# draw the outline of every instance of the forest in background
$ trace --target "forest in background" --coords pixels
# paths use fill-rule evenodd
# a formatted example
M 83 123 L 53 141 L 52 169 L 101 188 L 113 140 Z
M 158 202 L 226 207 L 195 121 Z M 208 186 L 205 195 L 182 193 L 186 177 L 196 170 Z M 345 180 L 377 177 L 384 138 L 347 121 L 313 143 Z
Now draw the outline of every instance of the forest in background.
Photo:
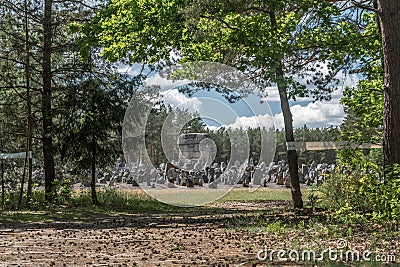
M 181 131 L 181 133 L 207 133 L 217 146 L 216 156 L 214 161 L 218 163 L 222 162 L 229 163 L 231 152 L 231 139 L 229 132 L 243 140 L 248 138 L 250 151 L 249 158 L 253 159 L 255 164 L 259 164 L 261 145 L 262 145 L 261 138 L 262 131 L 267 131 L 264 133 L 266 138 L 273 138 L 275 147 L 268 148 L 267 153 L 274 154 L 273 161 L 276 163 L 281 160 L 286 160 L 286 145 L 284 129 L 274 129 L 246 128 L 228 129 L 221 127 L 216 130 L 210 130 L 202 119 L 195 114 L 190 113 L 188 110 L 175 109 L 170 106 L 160 105 L 150 113 L 146 126 L 146 148 L 151 161 L 157 166 L 168 161 L 161 148 L 161 133 L 164 122 L 171 113 L 176 113 L 171 117 L 175 118 L 179 117 L 183 120 L 189 121 Z M 339 127 L 334 127 L 308 128 L 305 124 L 302 128 L 298 128 L 294 130 L 296 140 L 304 142 L 327 141 L 335 141 L 344 140 Z M 311 164 L 312 162 L 334 164 L 337 160 L 337 152 L 334 150 L 326 150 L 322 151 L 299 151 L 299 165 L 304 164 Z M 235 151 L 240 154 L 246 151 Z M 264 162 L 268 166 L 271 162 Z M 376 160 L 381 160 L 378 155 Z M 240 139 L 234 139 L 239 142 Z

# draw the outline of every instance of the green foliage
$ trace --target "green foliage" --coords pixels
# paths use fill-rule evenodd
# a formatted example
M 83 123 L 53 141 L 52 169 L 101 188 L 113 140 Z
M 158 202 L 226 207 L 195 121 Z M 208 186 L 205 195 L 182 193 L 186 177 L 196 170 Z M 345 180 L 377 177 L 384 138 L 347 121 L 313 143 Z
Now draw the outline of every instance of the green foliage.
M 360 222 L 360 220 L 365 220 L 363 216 L 366 211 L 369 210 L 370 204 L 369 200 L 361 193 L 360 189 L 362 184 L 358 175 L 353 172 L 346 174 L 334 173 L 327 179 L 319 189 L 321 193 L 320 198 L 320 202 L 322 206 L 330 210 L 334 211 L 336 216 L 345 223 Z
M 26 140 L 25 136 L 26 130 L 26 111 L 27 107 L 25 99 L 26 95 L 24 63 L 25 58 L 24 43 L 23 17 L 13 11 L 5 4 L 0 6 L 0 75 L 0 152 L 7 152 L 26 151 Z M 32 38 L 32 43 L 40 43 L 36 36 Z M 31 101 L 39 105 L 35 96 Z M 13 1 L 17 7 L 19 1 Z M 32 88 L 36 88 L 35 84 L 31 84 Z
M 338 165 L 348 167 L 352 169 L 356 169 L 360 167 L 360 163 L 368 162 L 377 166 L 383 166 L 383 149 L 343 149 L 338 151 L 337 156 L 337 161 Z
M 164 210 L 165 211 L 176 209 L 180 209 L 163 203 L 142 192 L 123 192 L 114 188 L 106 188 L 103 190 L 99 190 L 98 195 L 98 199 L 102 209 L 117 212 L 139 212 L 160 211 Z M 88 198 L 89 201 L 89 195 Z
M 54 190 L 51 194 L 51 202 L 46 201 L 44 191 L 36 189 L 32 191 L 32 195 L 29 207 L 29 209 L 34 210 L 42 210 L 48 208 L 52 208 L 56 207 L 60 205 L 64 205 L 70 202 L 73 196 L 72 185 L 71 181 L 67 179 L 63 179 L 59 180 L 54 180 Z M 19 195 L 14 191 L 7 191 L 6 194 L 6 201 L 5 210 L 16 210 L 16 205 L 18 201 L 17 196 Z M 23 195 L 26 197 L 26 194 Z
M 116 73 L 101 65 L 101 71 L 88 68 L 81 63 L 78 54 L 78 48 L 74 43 L 77 36 L 68 32 L 68 26 L 71 21 L 77 20 L 82 21 L 94 16 L 96 10 L 104 1 L 97 1 L 96 6 L 86 5 L 82 0 L 71 3 L 53 1 L 52 21 L 48 32 L 43 27 L 43 1 L 17 1 L 4 1 L 0 7 L 0 81 L 0 150 L 6 152 L 26 151 L 27 120 L 28 114 L 27 101 L 30 101 L 33 118 L 33 145 L 34 169 L 40 169 L 43 162 L 41 149 L 46 148 L 52 150 L 50 158 L 54 157 L 57 170 L 62 170 L 67 165 L 72 168 L 79 169 L 87 167 L 87 137 L 93 129 L 98 133 L 99 153 L 99 163 L 104 163 L 107 156 L 107 164 L 112 156 L 115 160 L 115 153 L 110 153 L 110 147 L 120 152 L 120 145 L 108 126 L 107 121 L 117 122 L 113 125 L 116 133 L 118 121 L 115 117 L 123 117 L 123 110 L 119 114 L 115 109 L 111 110 L 110 106 L 118 106 L 117 95 L 109 92 L 106 87 L 114 88 L 120 85 L 112 85 L 111 76 Z M 43 94 L 43 66 L 51 68 L 51 89 L 52 95 Z M 51 63 L 44 63 L 43 36 L 51 32 Z M 45 148 L 42 142 L 36 142 L 44 136 L 50 137 L 54 140 L 55 150 L 48 142 Z M 14 193 L 14 183 L 20 180 L 20 176 L 13 182 L 6 183 L 13 187 L 5 189 L 10 193 Z M 43 116 L 47 117 L 50 123 L 49 127 L 42 128 Z M 110 79 L 93 79 L 88 83 L 89 72 L 92 76 L 101 77 L 106 76 Z M 57 172 L 57 176 L 62 182 L 64 173 Z M 50 171 L 52 167 L 48 160 L 45 167 Z M 94 59 L 97 68 L 103 61 Z M 28 99 L 27 90 L 28 83 L 31 91 Z M 98 114 L 96 108 L 91 108 L 96 105 L 100 106 Z M 97 115 L 103 116 L 100 124 Z M 28 26 L 25 30 L 25 16 Z M 42 100 L 48 100 L 46 106 Z M 103 97 L 97 97 L 96 92 Z M 8 172 L 6 179 L 10 177 Z
M 70 180 L 66 179 L 61 179 L 63 180 L 55 180 L 54 183 L 54 191 L 52 192 L 54 195 L 51 199 L 58 204 L 60 204 L 68 202 L 71 198 L 72 194 L 72 190 L 73 186 Z
M 197 0 L 193 1 L 177 0 L 121 0 L 110 2 L 108 6 L 96 15 L 91 22 L 83 24 L 72 24 L 71 29 L 82 34 L 79 40 L 82 58 L 87 58 L 92 48 L 99 46 L 103 48 L 102 56 L 111 61 L 125 60 L 129 62 L 162 63 L 181 61 L 218 61 L 235 67 L 253 74 L 255 80 L 261 78 L 268 83 L 277 83 L 288 88 L 288 96 L 294 99 L 299 96 L 314 95 L 318 98 L 328 98 L 327 94 L 332 88 L 331 82 L 338 69 L 348 67 L 356 61 L 360 62 L 367 61 L 371 56 L 365 52 L 372 50 L 365 48 L 376 45 L 377 36 L 368 23 L 374 18 L 369 14 L 354 19 L 354 8 L 349 8 L 343 13 L 338 6 L 326 1 L 283 0 L 263 1 L 225 1 Z M 277 66 L 283 64 L 284 76 L 277 75 Z M 322 63 L 328 67 L 328 74 L 324 74 Z M 305 81 L 301 84 L 296 77 L 299 77 Z M 306 87 L 306 84 L 313 84 L 313 87 Z
M 78 74 L 64 86 L 69 88 L 64 91 L 64 96 L 57 104 L 61 107 L 56 114 L 58 131 L 57 145 L 63 162 L 72 164 L 74 172 L 90 169 L 92 161 L 93 140 L 95 140 L 95 144 L 97 152 L 96 162 L 101 166 L 105 166 L 116 159 L 122 153 L 121 149 L 120 138 L 124 114 L 130 93 L 127 87 L 122 84 L 123 79 L 116 74 L 98 75 L 94 76 L 90 72 Z
M 346 223 L 364 222 L 370 220 L 379 222 L 388 221 L 398 221 L 400 214 L 400 175 L 400 167 L 396 165 L 387 168 L 383 179 L 383 168 L 369 162 L 357 165 L 359 168 L 344 172 L 343 174 L 337 173 L 332 174 L 319 189 L 321 205 L 326 208 L 334 212 L 336 218 Z
M 267 232 L 277 234 L 284 234 L 286 231 L 286 225 L 282 225 L 280 221 L 276 221 L 276 222 L 271 223 L 267 225 Z
M 79 42 L 81 49 L 81 54 L 84 59 L 87 59 L 91 53 L 92 47 L 98 45 L 103 46 L 102 55 L 109 60 L 114 62 L 124 58 L 132 62 L 145 62 L 152 63 L 157 62 L 160 58 L 167 59 L 170 57 L 170 53 L 176 45 L 176 40 L 180 40 L 184 34 L 184 29 L 179 8 L 184 1 L 180 0 L 137 0 L 133 1 L 127 0 L 115 0 L 109 2 L 108 6 L 97 14 L 90 23 L 81 25 L 76 23 L 72 24 L 71 28 L 73 32 L 79 31 L 85 34 Z
M 376 18 L 374 14 L 365 13 L 363 17 L 366 23 L 365 35 L 373 37 L 369 42 L 366 42 L 362 49 L 366 57 L 361 58 L 362 63 L 360 69 L 365 78 L 359 82 L 356 88 L 346 88 L 341 103 L 345 106 L 345 110 L 347 114 L 344 122 L 341 127 L 341 140 L 351 141 L 357 143 L 369 142 L 381 144 L 382 142 L 383 116 L 384 105 L 383 84 L 382 51 L 379 32 L 377 29 Z M 339 154 L 340 161 L 349 166 L 354 166 L 358 161 L 364 159 L 360 151 L 354 150 L 342 150 Z M 373 162 L 383 165 L 383 158 L 381 149 L 373 152 L 364 151 L 364 155 Z
M 384 105 L 383 96 L 383 79 L 371 81 L 364 80 L 360 81 L 356 89 L 347 88 L 344 92 L 344 96 L 341 101 L 346 106 L 347 116 L 342 128 L 342 135 L 344 140 L 349 140 L 357 142 L 376 142 L 380 143 L 382 138 L 383 112 Z
M 333 69 L 347 65 L 351 61 L 362 56 L 361 48 L 349 40 L 361 40 L 370 39 L 359 29 L 357 24 L 345 19 L 340 12 L 338 7 L 327 2 L 303 1 L 278 1 L 224 1 L 217 5 L 212 1 L 195 1 L 186 8 L 186 18 L 188 22 L 196 31 L 191 40 L 193 44 L 182 47 L 185 60 L 203 60 L 220 61 L 236 67 L 242 70 L 257 69 L 257 74 L 268 82 L 275 82 L 288 88 L 289 97 L 294 99 L 298 96 L 314 94 L 320 97 L 329 90 L 327 85 L 334 75 Z M 284 79 L 278 78 L 275 71 L 280 61 L 284 69 Z M 324 75 L 321 71 L 321 62 L 328 65 L 329 75 Z M 292 75 L 302 77 L 306 83 L 301 83 L 297 82 Z M 305 88 L 306 84 L 313 84 L 315 89 Z
M 372 209 L 370 214 L 374 220 L 379 221 L 387 221 L 385 220 L 399 221 L 400 215 L 400 166 L 397 164 L 385 168 L 385 176 L 380 182 L 373 173 L 369 173 L 361 178 L 360 180 L 362 183 L 360 190 L 365 196 L 371 199 Z M 379 170 L 382 174 L 382 168 Z
M 376 80 L 361 80 L 356 88 L 347 88 L 344 92 L 344 96 L 340 101 L 345 105 L 345 109 L 347 113 L 345 120 L 341 127 L 341 135 L 339 139 L 356 143 L 373 143 L 382 144 L 383 114 L 384 107 L 383 90 L 383 79 L 379 78 Z M 362 150 L 348 149 L 338 151 L 338 160 L 341 165 L 354 167 L 358 166 L 359 162 L 368 161 L 383 166 L 383 149 Z
M 316 185 L 310 185 L 306 193 L 307 200 L 306 201 L 306 207 L 308 207 L 312 209 L 313 210 L 317 207 L 321 205 L 320 190 Z

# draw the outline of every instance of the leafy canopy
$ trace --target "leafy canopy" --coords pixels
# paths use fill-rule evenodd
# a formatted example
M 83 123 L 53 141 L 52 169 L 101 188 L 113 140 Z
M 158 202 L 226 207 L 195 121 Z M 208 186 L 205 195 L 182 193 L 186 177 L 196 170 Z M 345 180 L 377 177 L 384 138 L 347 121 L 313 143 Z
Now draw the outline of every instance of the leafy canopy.
M 71 28 L 84 34 L 80 41 L 82 58 L 86 57 L 94 46 L 102 46 L 102 56 L 111 61 L 121 60 L 126 63 L 143 62 L 150 64 L 162 64 L 180 61 L 218 61 L 245 71 L 255 79 L 262 79 L 269 84 L 278 82 L 288 88 L 290 97 L 313 95 L 318 99 L 329 98 L 327 93 L 334 89 L 335 85 L 331 83 L 339 69 L 352 67 L 355 62 L 363 62 L 369 60 L 363 48 L 375 43 L 377 39 L 365 30 L 365 20 L 348 7 L 343 7 L 326 1 L 298 0 L 285 1 L 279 0 L 214 1 L 206 0 L 111 0 L 106 8 L 97 13 L 91 22 L 84 24 L 74 24 Z M 281 63 L 284 69 L 284 80 L 278 80 L 276 73 L 277 67 Z

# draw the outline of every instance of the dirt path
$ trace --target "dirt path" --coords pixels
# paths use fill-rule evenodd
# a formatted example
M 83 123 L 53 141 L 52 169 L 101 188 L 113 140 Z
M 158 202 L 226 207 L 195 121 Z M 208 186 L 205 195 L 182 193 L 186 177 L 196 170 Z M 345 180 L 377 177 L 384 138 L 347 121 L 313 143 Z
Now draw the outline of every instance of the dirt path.
M 379 227 L 359 228 L 349 228 L 354 232 L 348 238 L 348 230 L 337 229 L 330 233 L 327 225 L 319 223 L 310 228 L 303 224 L 314 215 L 297 213 L 290 210 L 290 201 L 278 201 L 250 202 L 222 202 L 188 212 L 179 212 L 136 214 L 85 214 L 78 219 L 58 220 L 43 223 L 9 222 L 0 223 L 0 266 L 272 266 L 301 266 L 295 262 L 257 261 L 258 252 L 265 247 L 279 249 L 301 248 L 314 249 L 334 248 L 340 238 L 345 238 L 349 249 L 369 249 L 373 242 L 378 242 L 382 252 L 390 251 L 398 256 L 400 252 L 399 237 L 395 234 L 382 240 L 373 237 Z M 302 262 L 307 266 L 327 266 L 323 263 Z M 285 232 L 286 223 L 297 226 Z M 388 263 L 374 266 L 399 266 Z M 263 231 L 259 231 L 259 226 L 266 227 Z M 304 228 L 295 228 L 302 223 Z M 267 230 L 272 225 L 272 231 Z M 362 265 L 346 265 L 350 266 L 364 266 Z
M 242 264 L 249 267 L 257 258 L 257 251 L 266 243 L 273 239 L 273 235 L 265 233 L 255 233 L 226 227 L 224 218 L 230 218 L 254 212 L 260 212 L 274 208 L 287 206 L 289 202 L 281 201 L 271 201 L 263 203 L 221 203 L 210 207 L 206 210 L 187 214 L 178 213 L 135 215 L 94 215 L 84 219 L 66 222 L 62 221 L 46 223 L 6 223 L 0 224 L 0 266 L 158 266 L 236 266 Z

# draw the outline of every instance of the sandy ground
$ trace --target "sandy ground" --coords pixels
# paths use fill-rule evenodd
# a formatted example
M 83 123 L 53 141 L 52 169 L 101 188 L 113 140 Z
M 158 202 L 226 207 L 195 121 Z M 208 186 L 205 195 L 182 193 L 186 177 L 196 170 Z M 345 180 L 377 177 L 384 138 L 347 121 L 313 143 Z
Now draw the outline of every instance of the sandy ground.
M 285 201 L 269 201 L 264 203 L 243 203 L 235 202 L 215 204 L 211 209 L 188 214 L 178 213 L 134 215 L 92 215 L 83 219 L 68 221 L 60 221 L 45 223 L 0 223 L 0 266 L 254 266 L 253 262 L 257 259 L 257 252 L 274 238 L 273 234 L 252 232 L 225 227 L 223 218 L 244 215 L 250 212 L 258 212 L 268 209 L 290 205 Z

